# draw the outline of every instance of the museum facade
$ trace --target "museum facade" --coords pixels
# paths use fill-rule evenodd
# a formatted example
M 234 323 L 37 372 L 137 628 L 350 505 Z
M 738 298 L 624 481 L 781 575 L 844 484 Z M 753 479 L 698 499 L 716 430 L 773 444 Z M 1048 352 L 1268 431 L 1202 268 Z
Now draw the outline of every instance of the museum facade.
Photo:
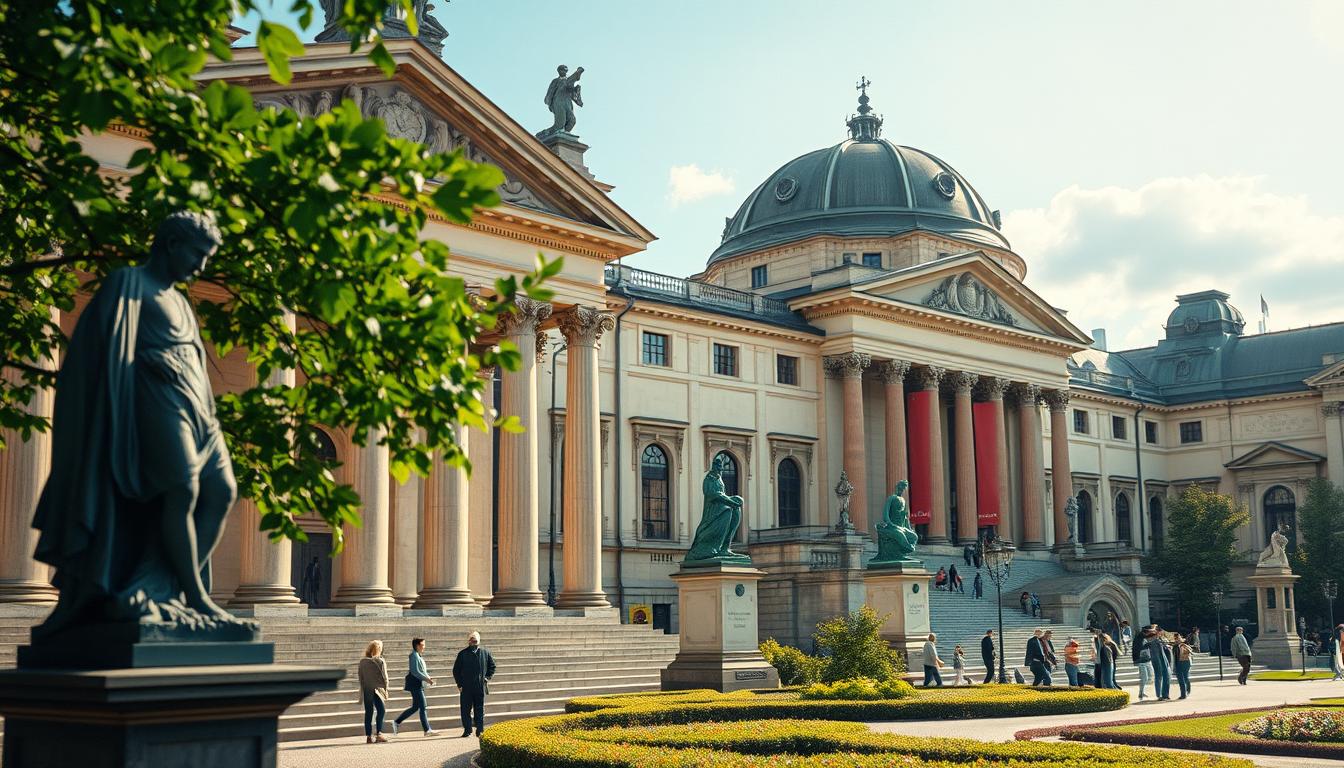
M 401 485 L 389 477 L 387 453 L 329 429 L 324 442 L 364 500 L 363 527 L 348 530 L 346 552 L 330 559 L 331 538 L 317 518 L 302 520 L 308 542 L 273 544 L 257 531 L 256 510 L 241 500 L 215 558 L 213 595 L 231 606 L 278 612 L 484 609 L 516 614 L 610 611 L 670 628 L 676 626 L 674 572 L 699 521 L 703 474 L 720 460 L 728 492 L 745 500 L 740 546 L 774 577 L 761 586 L 762 631 L 797 639 L 810 622 L 863 602 L 859 569 L 873 550 L 868 536 L 897 480 L 910 479 L 909 506 L 928 559 L 960 557 L 961 547 L 990 532 L 1015 542 L 1024 557 L 1081 577 L 1041 596 L 1062 621 L 1078 625 L 1098 603 L 1144 622 L 1161 593 L 1139 569 L 1140 553 L 1161 545 L 1169 499 L 1195 484 L 1233 495 L 1252 511 L 1240 544 L 1257 551 L 1281 522 L 1291 526 L 1311 477 L 1344 484 L 1344 323 L 1250 336 L 1228 295 L 1212 290 L 1178 297 L 1162 338 L 1151 348 L 1113 352 L 1026 285 L 1030 256 L 1013 251 L 998 216 L 959 172 L 934 154 L 888 141 L 864 93 L 839 142 L 790 160 L 763 181 L 725 222 L 722 242 L 697 276 L 664 276 L 624 264 L 655 239 L 586 167 L 578 137 L 562 131 L 535 135 L 498 108 L 418 39 L 388 41 L 398 71 L 390 81 L 342 42 L 310 44 L 286 87 L 273 83 L 257 49 L 238 48 L 232 61 L 209 64 L 203 79 L 227 79 L 251 89 L 257 104 L 311 116 L 348 97 L 397 136 L 502 167 L 501 203 L 464 226 L 434 219 L 425 231 L 453 248 L 453 268 L 474 287 L 530 270 L 537 252 L 565 261 L 549 304 L 524 299 L 500 333 L 523 351 L 520 369 L 494 373 L 489 405 L 521 418 L 522 434 L 462 433 L 475 473 L 445 467 Z M 0 455 L 0 602 L 41 606 L 55 599 L 46 567 L 33 561 L 32 513 L 49 465 L 49 440 L 39 436 Z M 108 174 L 119 174 L 144 137 L 116 127 L 86 142 Z M 236 351 L 210 368 L 217 391 L 246 388 L 256 377 Z M 851 487 L 846 528 L 835 491 L 843 473 Z M 1064 508 L 1070 496 L 1079 503 L 1073 542 Z M 49 397 L 31 407 L 50 413 Z

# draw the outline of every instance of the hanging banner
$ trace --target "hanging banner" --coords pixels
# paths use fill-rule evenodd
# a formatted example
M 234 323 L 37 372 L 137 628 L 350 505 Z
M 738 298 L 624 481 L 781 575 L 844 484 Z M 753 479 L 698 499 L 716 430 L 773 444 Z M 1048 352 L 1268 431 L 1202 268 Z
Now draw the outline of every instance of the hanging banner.
M 936 391 L 919 390 L 908 394 L 906 419 L 910 486 L 908 495 L 911 524 L 929 524 L 932 517 L 931 501 L 932 497 L 931 479 L 932 475 L 930 457 L 927 447 L 930 443 L 930 430 L 940 425 L 930 423 L 931 406 L 930 399 L 939 397 Z
M 977 522 L 979 527 L 999 525 L 1002 501 L 1002 492 L 999 485 L 999 453 L 1003 446 L 1002 423 L 994 403 L 988 402 L 975 402 L 972 407 L 974 442 L 976 466 Z

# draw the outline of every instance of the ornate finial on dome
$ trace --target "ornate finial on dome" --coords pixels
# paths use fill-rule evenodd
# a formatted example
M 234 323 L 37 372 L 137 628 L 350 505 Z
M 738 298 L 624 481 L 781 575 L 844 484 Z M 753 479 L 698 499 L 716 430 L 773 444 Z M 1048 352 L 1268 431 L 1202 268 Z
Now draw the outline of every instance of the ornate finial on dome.
M 856 90 L 860 91 L 857 114 L 850 117 L 847 122 L 852 140 L 860 141 L 871 141 L 879 138 L 883 120 L 880 116 L 872 115 L 872 109 L 869 105 L 870 100 L 866 93 L 866 89 L 872 82 L 862 75 L 860 79 L 856 84 Z

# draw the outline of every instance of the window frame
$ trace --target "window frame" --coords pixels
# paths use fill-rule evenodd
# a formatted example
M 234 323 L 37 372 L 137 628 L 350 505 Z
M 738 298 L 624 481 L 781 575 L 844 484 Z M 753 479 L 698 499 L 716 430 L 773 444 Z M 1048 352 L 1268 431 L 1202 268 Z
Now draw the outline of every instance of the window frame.
M 1145 439 L 1145 443 L 1151 445 L 1158 445 L 1160 438 L 1159 427 L 1158 422 L 1150 420 L 1144 420 Z
M 751 279 L 751 287 L 753 291 L 768 285 L 768 265 L 763 264 L 751 267 L 750 273 Z
M 1112 437 L 1117 440 L 1127 440 L 1127 417 L 1113 414 L 1111 416 L 1111 427 Z
M 669 449 L 658 441 L 651 441 L 641 450 L 639 465 L 640 480 L 639 503 L 640 513 L 639 538 L 643 540 L 656 541 L 673 541 L 673 491 L 671 458 Z M 662 457 L 662 494 L 658 496 L 650 496 L 649 483 L 659 481 L 645 476 L 646 467 L 657 467 L 647 460 L 650 451 L 657 451 Z M 656 519 L 650 516 L 650 500 L 662 500 L 662 519 Z M 662 537 L 651 533 L 650 525 L 663 524 L 665 533 Z
M 740 346 L 712 341 L 711 350 L 711 372 L 715 375 L 736 378 L 740 378 Z M 720 370 L 721 349 L 730 354 L 723 358 L 731 361 L 731 372 L 726 373 Z
M 1202 428 L 1203 424 L 1202 420 L 1179 422 L 1179 427 L 1180 445 L 1200 444 L 1204 442 L 1204 438 Z M 1191 433 L 1194 436 L 1188 436 L 1187 432 Z
M 797 356 L 776 353 L 776 383 L 781 385 L 790 386 L 799 386 L 799 378 L 800 358 Z M 791 361 L 791 381 L 785 381 L 781 375 L 782 371 L 781 364 L 785 360 Z
M 795 527 L 803 525 L 803 494 L 802 469 L 800 463 L 794 458 L 790 456 L 785 456 L 776 464 L 776 528 Z M 796 515 L 792 522 L 786 525 L 784 517 L 786 506 L 785 501 L 786 481 L 782 472 L 785 462 L 791 464 L 793 475 L 789 481 L 796 484 L 791 491 L 794 495 L 792 510 Z
M 880 250 L 879 252 L 861 252 L 860 258 L 860 262 L 864 267 L 879 268 L 883 268 L 883 254 Z M 876 257 L 875 259 L 876 263 L 869 263 L 869 257 Z
M 1089 412 L 1083 409 L 1073 408 L 1072 430 L 1074 434 L 1090 435 L 1090 416 Z M 1082 428 L 1079 428 L 1080 424 Z
M 671 335 L 654 331 L 642 330 L 641 335 L 641 364 L 659 367 L 671 367 Z M 649 355 L 650 347 L 649 342 L 650 338 L 660 338 L 662 342 L 661 356 L 662 362 L 653 362 Z

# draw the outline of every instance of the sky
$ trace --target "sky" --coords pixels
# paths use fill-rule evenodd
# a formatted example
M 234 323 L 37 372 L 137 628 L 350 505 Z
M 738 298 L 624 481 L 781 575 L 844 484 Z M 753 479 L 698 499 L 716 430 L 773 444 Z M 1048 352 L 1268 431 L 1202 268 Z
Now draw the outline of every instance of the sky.
M 759 183 L 788 160 L 846 138 L 844 120 L 856 107 L 855 81 L 867 76 L 872 105 L 885 119 L 883 137 L 929 151 L 953 165 L 1004 218 L 1004 233 L 1028 265 L 1027 284 L 1084 329 L 1106 328 L 1112 350 L 1155 344 L 1177 294 L 1214 288 L 1226 291 L 1256 332 L 1261 294 L 1270 308 L 1269 330 L 1344 320 L 1344 98 L 1344 0 L 1081 3 L 1071 0 L 995 3 L 966 0 L 810 2 L 799 0 L 580 0 L 435 0 L 435 15 L 449 31 L 443 59 L 530 131 L 551 124 L 542 97 L 557 65 L 583 66 L 583 99 L 575 131 L 589 147 L 586 162 L 599 179 L 614 185 L 613 198 L 660 238 L 628 265 L 681 277 L 698 272 L 719 242 L 723 223 Z M 284 0 L 265 16 L 293 24 Z M 237 24 L 255 30 L 256 17 L 243 17 Z

